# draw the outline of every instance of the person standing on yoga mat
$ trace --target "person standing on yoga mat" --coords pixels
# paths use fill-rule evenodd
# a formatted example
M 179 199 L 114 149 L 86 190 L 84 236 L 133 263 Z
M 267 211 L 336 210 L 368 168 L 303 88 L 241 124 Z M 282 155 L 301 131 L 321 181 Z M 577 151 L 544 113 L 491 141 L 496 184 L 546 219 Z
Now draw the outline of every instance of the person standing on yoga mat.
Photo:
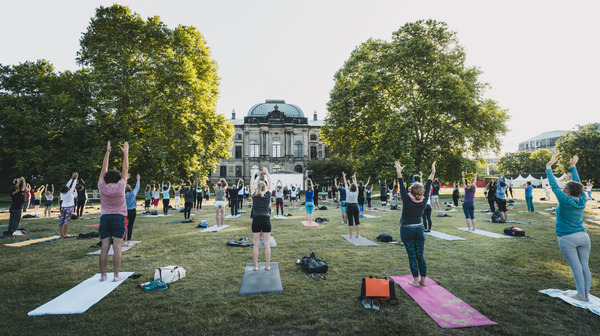
M 170 181 L 168 181 L 168 186 L 162 182 L 161 183 L 162 188 L 163 206 L 163 214 L 166 215 L 168 214 L 170 199 L 170 192 L 171 186 L 172 186 Z
M 184 197 L 184 219 L 189 220 L 190 218 L 192 208 L 193 208 L 196 195 L 196 191 L 190 180 L 188 180 L 188 182 L 189 186 L 184 186 L 183 180 L 182 179 L 181 184 L 183 189 Z
M 8 231 L 10 235 L 17 230 L 20 222 L 22 212 L 22 208 L 24 201 L 25 203 L 26 182 L 24 177 L 20 177 L 19 179 L 15 179 L 15 183 L 10 189 L 12 202 L 9 211 L 10 215 L 9 220 Z
M 87 198 L 86 185 L 84 181 L 80 178 L 79 181 L 80 184 L 76 187 L 77 192 L 77 196 L 76 213 L 78 217 L 82 217 L 85 206 L 87 202 Z
M 290 199 L 291 209 L 295 210 L 296 208 L 296 202 L 298 190 L 297 190 L 296 186 L 292 185 L 290 192 Z
M 129 145 L 127 141 L 120 147 L 123 153 L 122 171 L 112 170 L 108 170 L 110 153 L 111 149 L 110 141 L 108 141 L 105 155 L 103 161 L 98 183 L 101 206 L 101 215 L 100 219 L 99 232 L 102 245 L 99 260 L 101 274 L 100 281 L 105 281 L 107 278 L 107 270 L 108 254 L 110 247 L 112 238 L 113 252 L 113 265 L 114 277 L 113 281 L 117 282 L 123 279 L 119 274 L 121 264 L 122 250 L 122 244 L 126 231 L 126 225 L 127 209 L 125 191 L 128 176 L 129 160 Z
M 462 172 L 462 178 L 463 188 L 465 193 L 463 205 L 462 205 L 466 220 L 467 225 L 469 231 L 475 231 L 476 222 L 474 216 L 474 198 L 477 187 L 476 185 L 477 177 L 477 173 L 476 171 L 475 176 L 471 184 L 467 188 L 465 176 L 465 172 Z M 470 227 L 472 223 L 472 228 Z
M 506 197 L 505 195 L 507 187 L 505 177 L 503 172 L 500 177 L 498 179 L 496 187 L 496 201 L 499 210 L 502 215 L 503 220 L 506 221 L 507 219 L 507 214 Z
M 529 213 L 533 213 L 534 211 L 533 198 L 532 191 L 533 193 L 533 187 L 530 181 L 527 181 L 526 185 L 525 186 L 525 198 L 527 206 L 528 211 Z
M 217 227 L 222 227 L 224 220 L 224 213 L 226 204 L 225 199 L 225 192 L 228 187 L 227 181 L 223 178 L 221 178 L 214 187 L 215 192 L 215 199 L 214 203 L 216 210 L 216 223 Z
M 230 186 L 229 192 L 230 196 L 230 206 L 231 216 L 237 216 L 238 214 L 238 207 L 239 203 L 238 201 L 239 191 L 244 187 L 243 184 L 243 180 L 239 178 L 237 186 Z
M 576 154 L 570 161 L 570 172 L 574 181 L 567 182 L 562 190 L 558 184 L 552 170 L 552 166 L 559 160 L 554 155 L 546 165 L 546 172 L 549 182 L 558 201 L 556 208 L 556 231 L 559 248 L 571 268 L 577 290 L 577 294 L 569 296 L 575 299 L 583 301 L 589 301 L 589 295 L 591 286 L 592 278 L 589 266 L 589 257 L 591 249 L 591 242 L 582 221 L 583 215 L 587 201 L 587 198 L 584 192 L 584 187 L 580 180 L 576 167 L 578 161 L 578 157 Z
M 488 189 L 487 196 L 488 204 L 491 212 L 494 213 L 495 211 L 496 193 L 497 183 L 494 181 L 490 181 L 488 185 Z
M 156 187 L 154 183 L 152 193 L 153 202 L 154 210 L 157 210 L 160 199 L 160 193 Z
M 150 205 L 152 198 L 152 190 L 150 184 L 147 184 L 147 185 L 144 192 L 144 212 L 145 214 L 150 212 Z
M 347 207 L 347 203 L 346 198 L 347 200 L 347 194 L 346 190 L 342 184 L 340 182 L 339 186 L 337 183 L 337 177 L 333 179 L 335 183 L 338 187 L 340 206 L 342 214 L 342 218 L 343 224 L 348 224 Z
M 50 190 L 48 186 L 46 183 L 45 189 L 46 189 L 45 195 L 46 201 L 45 199 L 45 206 L 44 215 L 45 217 L 49 217 L 51 216 L 51 212 L 53 201 L 54 187 L 53 183 Z
M 438 179 L 436 178 L 432 186 L 432 194 L 430 198 L 431 205 L 432 209 L 438 212 L 441 211 L 439 201 L 439 193 L 441 186 L 441 185 Z
M 132 232 L 137 213 L 137 204 L 136 197 L 140 187 L 140 176 L 141 175 L 137 174 L 137 181 L 133 191 L 128 183 L 125 190 L 126 194 L 127 220 L 126 224 L 127 228 L 127 239 L 126 246 L 131 246 L 131 242 Z
M 258 261 L 260 241 L 262 234 L 266 261 L 266 271 L 270 271 L 270 260 L 271 256 L 270 239 L 271 227 L 270 216 L 271 194 L 272 187 L 269 173 L 265 166 L 259 176 L 264 175 L 266 181 L 260 180 L 255 188 L 255 180 L 259 170 L 253 170 L 250 185 L 252 196 L 252 216 L 253 251 L 254 271 L 258 271 Z
M 394 165 L 396 169 L 399 187 L 403 205 L 401 219 L 401 239 L 405 246 L 408 255 L 410 268 L 414 280 L 408 283 L 413 286 L 426 286 L 426 277 L 427 269 L 425 260 L 423 256 L 424 246 L 425 241 L 424 228 L 422 224 L 422 216 L 429 197 L 431 185 L 435 175 L 435 160 L 431 167 L 432 171 L 424 187 L 422 183 L 416 182 L 412 184 L 407 192 L 402 176 L 402 171 L 404 168 L 397 160 Z
M 75 206 L 74 195 L 73 193 L 75 189 L 77 183 L 78 173 L 72 173 L 72 178 L 68 182 L 68 183 L 61 188 L 60 193 L 61 202 L 60 213 L 59 231 L 60 237 L 66 237 L 69 225 Z
M 454 189 L 452 195 L 453 203 L 456 208 L 457 208 L 460 195 L 459 188 L 458 189 L 458 185 L 455 181 L 454 185 Z
M 366 184 L 363 185 L 363 183 L 361 180 L 358 184 L 358 191 L 359 189 L 358 198 L 358 203 L 359 207 L 360 215 L 363 215 L 364 211 L 365 197 L 365 189 L 368 185 L 370 181 L 370 177 L 369 177 Z
M 276 211 L 277 215 L 279 215 L 279 211 L 281 207 L 281 215 L 284 215 L 284 208 L 283 199 L 284 193 L 281 180 L 276 181 L 276 192 L 275 190 L 276 200 L 275 204 L 276 206 Z
M 314 186 L 311 179 L 307 178 L 305 182 L 305 207 L 307 215 L 307 221 L 312 222 L 312 221 L 314 206 L 313 199 L 314 201 Z M 310 186 L 309 184 L 310 181 Z
M 592 196 L 592 194 L 593 184 L 591 180 L 588 180 L 586 186 L 586 191 L 588 195 L 588 199 L 590 200 L 594 200 Z
M 387 204 L 387 195 L 388 197 L 387 190 L 387 181 L 384 180 L 384 185 L 382 185 L 380 180 L 379 179 L 380 196 L 382 208 L 386 209 L 385 208 Z
M 34 211 L 37 216 L 41 203 L 41 199 L 43 192 L 45 189 L 45 187 L 43 186 L 38 187 L 40 188 L 35 189 L 34 194 Z
M 345 188 L 347 190 L 347 200 L 346 204 L 347 210 L 349 233 L 349 238 L 352 239 L 353 231 L 352 227 L 356 224 L 356 238 L 359 238 L 360 226 L 359 216 L 358 195 L 359 194 L 356 179 L 356 173 L 352 177 L 352 184 L 348 187 L 348 182 L 346 178 L 346 173 L 342 172 Z

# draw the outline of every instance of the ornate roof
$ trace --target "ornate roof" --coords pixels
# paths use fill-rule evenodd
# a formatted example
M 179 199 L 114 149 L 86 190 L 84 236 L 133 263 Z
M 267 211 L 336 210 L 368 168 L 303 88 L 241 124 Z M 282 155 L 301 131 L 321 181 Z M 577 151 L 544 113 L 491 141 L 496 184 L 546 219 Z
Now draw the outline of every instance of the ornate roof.
M 302 110 L 297 106 L 292 104 L 285 103 L 285 100 L 271 100 L 267 99 L 264 103 L 260 103 L 255 105 L 251 107 L 248 113 L 248 117 L 266 117 L 269 113 L 276 110 L 280 111 L 284 113 L 286 117 L 299 118 L 303 118 L 304 114 Z

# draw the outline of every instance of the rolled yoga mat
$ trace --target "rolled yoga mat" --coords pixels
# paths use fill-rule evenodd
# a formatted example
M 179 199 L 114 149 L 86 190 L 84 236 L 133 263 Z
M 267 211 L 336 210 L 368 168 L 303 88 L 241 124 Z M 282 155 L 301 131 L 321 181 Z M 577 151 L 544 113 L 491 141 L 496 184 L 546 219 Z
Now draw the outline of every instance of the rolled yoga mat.
M 425 232 L 425 236 L 426 235 L 434 237 L 445 240 L 453 241 L 458 240 L 468 240 L 465 238 L 448 234 L 437 231 L 433 231 L 433 230 L 429 232 Z
M 595 314 L 600 316 L 600 299 L 590 294 L 588 302 L 581 301 L 570 297 L 567 295 L 573 295 L 578 293 L 574 290 L 563 291 L 556 289 L 547 289 L 545 290 L 540 290 L 539 292 L 550 296 L 551 297 L 558 298 L 576 307 L 587 309 Z
M 143 242 L 141 241 L 131 241 L 129 242 L 133 245 L 129 246 L 125 246 L 125 242 L 123 242 L 122 248 L 122 252 L 124 252 L 130 249 L 139 243 Z M 98 250 L 93 252 L 87 253 L 87 255 L 100 255 L 101 251 L 102 250 Z M 113 246 L 111 243 L 110 248 L 108 254 L 109 255 L 114 255 L 114 251 Z
M 456 229 L 476 234 L 494 238 L 515 238 L 512 236 L 510 236 L 502 234 L 495 233 L 477 229 L 474 231 L 469 231 L 468 228 L 456 228 Z
M 407 284 L 413 280 L 412 275 L 389 276 L 409 294 L 430 317 L 442 328 L 458 328 L 488 325 L 497 325 L 497 323 L 488 319 L 476 310 L 460 299 L 456 297 L 427 276 L 427 287 L 417 287 Z
M 349 235 L 342 235 L 340 236 L 346 239 L 346 240 L 356 246 L 378 246 L 380 245 L 376 243 L 367 239 L 360 235 L 359 234 L 359 238 L 355 238 L 354 234 L 352 239 Z
M 239 292 L 239 296 L 247 296 L 261 294 L 279 294 L 283 293 L 283 289 L 279 269 L 277 262 L 270 262 L 271 269 L 269 271 L 265 271 L 266 263 L 259 263 L 259 271 L 253 271 L 254 263 L 246 263 L 242 280 Z
M 217 232 L 229 226 L 230 225 L 223 225 L 220 227 L 214 225 L 199 231 L 202 232 Z
M 106 281 L 100 282 L 100 273 L 98 273 L 47 303 L 29 312 L 27 316 L 33 316 L 53 314 L 78 314 L 84 312 L 111 292 L 116 288 L 126 279 L 135 272 L 120 272 L 120 276 L 124 278 L 117 282 L 113 281 L 114 273 L 108 273 Z

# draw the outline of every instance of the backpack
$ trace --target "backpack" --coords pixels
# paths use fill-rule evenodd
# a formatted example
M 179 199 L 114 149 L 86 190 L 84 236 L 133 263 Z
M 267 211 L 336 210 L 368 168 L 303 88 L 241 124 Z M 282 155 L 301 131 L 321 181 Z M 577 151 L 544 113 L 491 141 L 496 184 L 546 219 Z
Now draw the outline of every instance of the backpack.
M 208 222 L 206 220 L 202 220 L 197 226 L 197 228 L 207 228 L 208 226 Z
M 319 210 L 327 210 L 329 209 L 325 206 L 321 206 L 320 208 L 319 206 Z
M 398 304 L 395 292 L 395 282 L 391 279 L 388 280 L 387 278 L 383 279 L 374 278 L 371 276 L 368 278 L 364 278 L 362 279 L 360 300 L 367 299 L 376 300 L 380 302 L 387 302 L 391 304 Z
M 506 235 L 520 237 L 524 237 L 525 235 L 525 231 L 517 227 L 511 226 L 504 228 L 504 232 Z
M 391 242 L 393 240 L 392 236 L 386 233 L 381 233 L 376 239 L 377 241 L 382 242 Z
M 314 252 L 311 252 L 309 257 L 304 256 L 301 261 L 300 265 L 302 265 L 304 271 L 310 274 L 313 273 L 327 273 L 328 269 L 328 266 L 326 262 L 320 259 L 315 256 Z
M 160 267 L 155 270 L 154 276 L 154 280 L 160 280 L 167 284 L 174 282 L 186 276 L 186 272 L 184 268 L 175 265 L 166 266 Z
M 500 211 L 498 210 L 497 210 L 492 214 L 491 219 L 491 221 L 495 223 L 503 223 L 505 222 L 502 216 Z
M 322 223 L 328 220 L 325 218 L 319 217 L 315 219 L 315 222 L 320 223 Z

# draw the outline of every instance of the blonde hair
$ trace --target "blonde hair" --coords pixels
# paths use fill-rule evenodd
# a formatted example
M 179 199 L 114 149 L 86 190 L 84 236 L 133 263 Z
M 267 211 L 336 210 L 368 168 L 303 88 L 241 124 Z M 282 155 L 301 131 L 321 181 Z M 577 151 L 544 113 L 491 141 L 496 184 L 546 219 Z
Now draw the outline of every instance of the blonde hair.
M 422 184 L 418 182 L 414 182 L 409 188 L 409 192 L 414 196 L 416 200 L 421 200 L 419 199 L 423 198 L 425 191 L 423 184 Z
M 266 189 L 266 184 L 264 181 L 260 181 L 257 186 L 257 189 L 255 193 L 255 196 L 259 197 L 263 197 L 264 193 L 265 194 L 267 187 Z
M 470 191 L 474 191 L 472 192 L 476 191 L 477 188 L 476 183 L 475 185 L 474 183 L 469 186 Z

